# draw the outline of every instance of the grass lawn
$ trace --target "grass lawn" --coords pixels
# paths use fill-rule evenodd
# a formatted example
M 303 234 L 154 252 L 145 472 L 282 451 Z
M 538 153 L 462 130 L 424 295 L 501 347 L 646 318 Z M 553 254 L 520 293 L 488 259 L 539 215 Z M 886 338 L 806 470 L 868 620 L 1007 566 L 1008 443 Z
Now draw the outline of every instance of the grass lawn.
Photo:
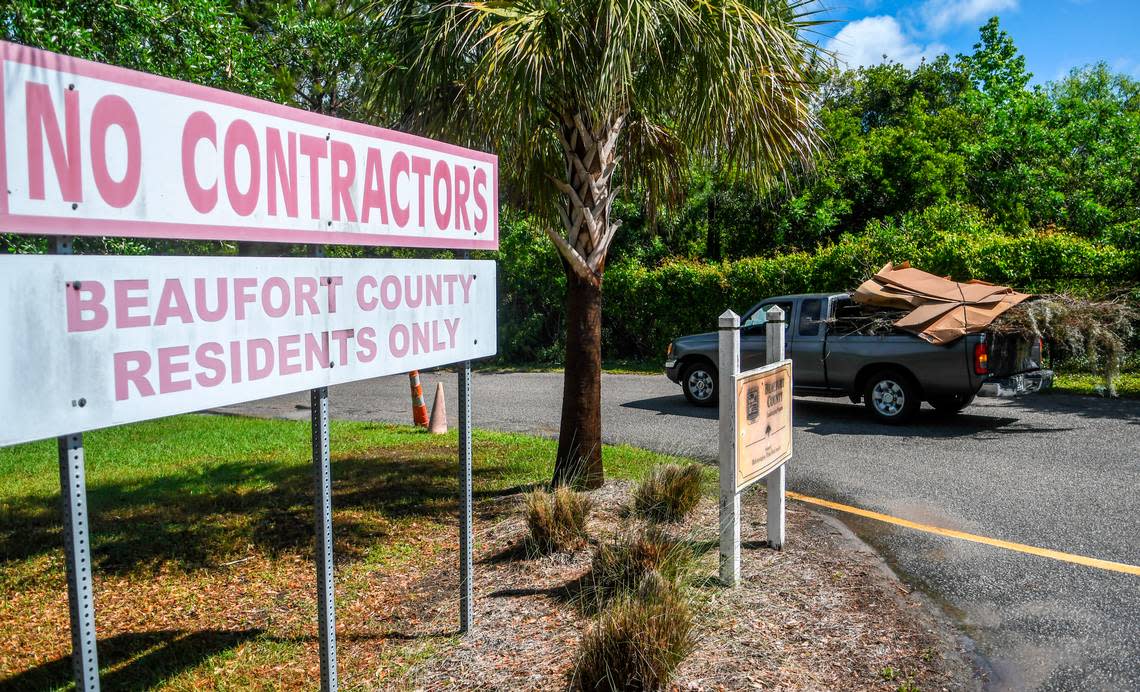
M 311 689 L 318 674 L 313 529 L 313 484 L 308 423 L 203 415 L 187 415 L 89 433 L 85 438 L 100 662 L 106 687 Z M 434 437 L 408 426 L 334 421 L 331 428 L 340 669 L 345 686 L 379 687 L 453 639 L 454 631 L 410 639 L 398 634 L 416 612 L 400 610 L 400 594 L 428 565 L 457 550 L 457 470 L 455 433 Z M 58 467 L 54 440 L 0 449 L 0 687 L 52 690 L 70 685 L 70 641 L 59 507 Z M 510 495 L 550 477 L 556 442 L 529 436 L 476 431 L 475 438 L 474 493 L 477 501 Z M 635 478 L 670 457 L 628 447 L 607 447 L 603 452 L 609 477 Z
M 1055 379 L 1053 391 L 1059 393 L 1087 395 L 1099 395 L 1097 388 L 1104 386 L 1104 378 L 1100 375 L 1088 373 L 1058 373 Z M 1120 375 L 1116 381 L 1117 395 L 1121 397 L 1135 398 L 1140 397 L 1140 372 L 1125 372 Z

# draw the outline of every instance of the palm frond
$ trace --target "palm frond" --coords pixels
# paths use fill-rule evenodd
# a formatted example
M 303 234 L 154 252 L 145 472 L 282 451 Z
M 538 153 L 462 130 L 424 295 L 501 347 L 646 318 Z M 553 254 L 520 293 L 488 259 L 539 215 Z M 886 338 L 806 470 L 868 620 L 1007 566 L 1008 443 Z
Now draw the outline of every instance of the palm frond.
M 762 182 L 790 165 L 808 165 L 820 146 L 811 104 L 821 51 L 808 36 L 820 25 L 815 0 L 493 0 L 466 2 L 396 0 L 365 8 L 392 63 L 372 76 L 368 102 L 377 118 L 420 133 L 497 152 L 506 186 L 535 208 L 553 210 L 554 202 L 565 201 L 549 178 L 569 181 L 575 173 L 563 134 L 578 131 L 603 138 L 613 123 L 619 123 L 616 164 L 622 181 L 664 204 L 679 199 L 689 156 L 713 157 L 734 173 Z

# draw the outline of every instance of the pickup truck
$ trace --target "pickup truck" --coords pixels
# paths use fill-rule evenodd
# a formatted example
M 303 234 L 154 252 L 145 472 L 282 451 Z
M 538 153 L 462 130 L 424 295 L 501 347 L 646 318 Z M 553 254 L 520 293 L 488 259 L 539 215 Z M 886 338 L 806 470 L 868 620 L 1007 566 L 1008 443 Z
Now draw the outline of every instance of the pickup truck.
M 1042 367 L 1042 342 L 993 332 L 972 333 L 945 345 L 935 345 L 909 333 L 887 329 L 885 333 L 866 333 L 867 309 L 855 303 L 847 293 L 780 296 L 760 301 L 744 314 L 741 323 L 741 370 L 761 367 L 765 360 L 766 311 L 775 304 L 784 310 L 786 352 L 793 362 L 793 388 L 796 395 L 835 397 L 848 396 L 854 404 L 862 400 L 873 417 L 883 423 L 903 423 L 913 418 L 924 400 L 942 413 L 956 413 L 970 404 L 976 396 L 1010 396 L 1037 391 L 1052 385 L 1052 372 Z M 681 385 L 688 400 L 699 406 L 715 406 L 718 401 L 718 334 L 714 332 L 677 338 L 670 344 L 664 368 L 669 379 Z

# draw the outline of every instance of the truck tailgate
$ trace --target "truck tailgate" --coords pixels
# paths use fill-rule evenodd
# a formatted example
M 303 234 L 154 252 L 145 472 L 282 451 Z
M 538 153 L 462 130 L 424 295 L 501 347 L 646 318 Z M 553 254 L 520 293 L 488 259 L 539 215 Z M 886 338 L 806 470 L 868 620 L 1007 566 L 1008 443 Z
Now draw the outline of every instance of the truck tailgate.
M 1041 341 L 1020 336 L 990 332 L 986 336 L 989 353 L 988 358 L 989 374 L 979 392 L 981 396 L 997 397 L 1012 396 L 1036 392 L 1052 386 L 1053 372 L 1043 368 Z
M 1021 336 L 991 332 L 986 336 L 989 349 L 989 370 L 992 377 L 1005 377 L 1042 369 L 1042 352 L 1040 339 L 1027 339 Z

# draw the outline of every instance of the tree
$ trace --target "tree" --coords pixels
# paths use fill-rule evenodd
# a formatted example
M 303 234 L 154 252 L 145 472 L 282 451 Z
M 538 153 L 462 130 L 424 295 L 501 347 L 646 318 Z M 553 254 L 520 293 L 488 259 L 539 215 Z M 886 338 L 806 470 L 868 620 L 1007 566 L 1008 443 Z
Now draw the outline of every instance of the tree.
M 269 99 L 273 92 L 273 80 L 263 51 L 224 0 L 135 0 L 123 3 L 100 0 L 15 0 L 0 11 L 0 20 L 5 39 L 55 52 Z
M 449 1 L 400 0 L 371 7 L 379 38 L 387 42 L 395 64 L 378 75 L 374 112 L 396 118 L 396 125 L 498 152 L 509 196 L 561 223 L 546 223 L 545 232 L 559 250 L 567 280 L 564 394 L 554 484 L 579 483 L 592 488 L 602 483 L 600 399 L 602 286 L 608 251 L 619 226 L 610 209 L 619 190 L 636 191 L 654 204 L 678 198 L 690 153 L 718 159 L 738 175 L 756 180 L 778 173 L 789 161 L 810 159 L 817 146 L 809 101 L 816 48 L 805 36 L 813 20 L 804 0 L 529 0 L 456 3 Z
M 336 0 L 231 0 L 252 34 L 262 41 L 271 60 L 281 101 L 309 111 L 352 120 L 361 120 L 359 83 L 362 62 L 383 59 L 372 50 L 363 17 Z
M 981 92 L 995 102 L 1000 102 L 1025 89 L 1033 75 L 1026 71 L 1025 58 L 1019 52 L 1013 40 L 1001 27 L 997 16 L 991 18 L 979 29 L 980 37 L 979 42 L 973 45 L 974 51 L 971 55 L 959 55 L 958 60 L 963 71 Z
M 263 98 L 271 98 L 275 95 L 274 76 L 263 48 L 224 0 L 134 0 L 130 2 L 108 2 L 104 0 L 14 0 L 0 9 L 0 29 L 3 39 L 55 52 Z M 76 238 L 76 250 L 85 253 L 140 254 L 150 252 L 172 252 L 184 255 L 218 250 L 226 244 L 209 241 L 161 240 L 96 237 Z M 49 247 L 45 238 L 12 234 L 0 234 L 0 251 L 43 252 Z
M 331 0 L 154 0 L 111 2 L 104 0 L 15 0 L 0 10 L 0 25 L 7 40 L 69 55 L 222 89 L 340 117 L 358 118 L 358 80 L 362 58 L 374 59 L 358 17 Z M 169 251 L 187 253 L 214 251 L 228 244 L 201 241 L 80 238 L 76 246 L 86 252 L 114 252 L 120 254 Z M 43 251 L 46 241 L 5 234 L 0 236 L 0 250 Z M 237 243 L 239 254 L 279 255 L 291 251 L 289 244 Z

